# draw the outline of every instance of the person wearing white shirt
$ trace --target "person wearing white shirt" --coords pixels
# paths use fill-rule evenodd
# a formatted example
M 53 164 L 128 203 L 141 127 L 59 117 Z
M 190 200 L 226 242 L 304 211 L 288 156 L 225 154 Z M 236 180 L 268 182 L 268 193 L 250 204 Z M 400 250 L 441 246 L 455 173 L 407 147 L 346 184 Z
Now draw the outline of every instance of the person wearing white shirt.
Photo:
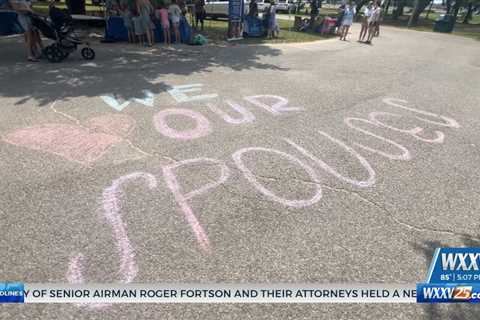
M 175 38 L 175 42 L 180 44 L 181 40 L 180 33 L 179 29 L 180 21 L 182 14 L 182 12 L 178 4 L 177 5 L 177 0 L 173 0 L 168 9 L 169 16 L 172 23 L 172 26 L 174 30 Z
M 368 37 L 366 42 L 364 43 L 370 44 L 374 36 L 377 26 L 379 22 L 381 13 L 381 9 L 376 0 L 373 5 L 373 7 L 370 13 L 370 17 L 368 19 Z
M 358 41 L 361 42 L 367 37 L 368 29 L 368 20 L 371 14 L 371 11 L 373 6 L 373 2 L 369 2 L 365 8 L 363 12 L 362 22 L 361 26 L 361 30 L 360 32 Z

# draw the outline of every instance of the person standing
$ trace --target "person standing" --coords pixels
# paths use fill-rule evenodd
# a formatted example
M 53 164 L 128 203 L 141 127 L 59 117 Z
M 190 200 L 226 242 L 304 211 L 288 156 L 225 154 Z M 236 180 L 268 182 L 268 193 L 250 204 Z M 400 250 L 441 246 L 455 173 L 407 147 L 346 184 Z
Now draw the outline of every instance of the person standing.
M 268 23 L 268 33 L 267 37 L 270 39 L 276 37 L 277 32 L 278 30 L 276 16 L 276 5 L 275 0 L 271 0 L 271 3 L 269 8 Z
M 182 16 L 186 16 L 188 9 L 187 11 L 186 1 L 184 0 L 177 0 L 177 4 L 181 10 L 181 14 Z
M 132 18 L 132 13 L 127 3 L 122 3 L 121 6 L 122 12 L 122 16 L 125 28 L 127 29 L 128 35 L 128 39 L 129 43 L 135 43 L 135 36 L 133 23 Z
M 258 17 L 258 5 L 257 0 L 251 0 L 249 4 L 249 10 L 248 15 L 252 17 Z
M 337 35 L 339 35 L 341 34 L 343 17 L 345 10 L 345 4 L 343 3 L 339 6 L 338 11 L 338 15 L 337 15 L 335 27 L 337 28 Z
M 33 12 L 29 3 L 25 0 L 10 0 L 9 2 L 11 7 L 17 14 L 17 20 L 20 25 L 24 31 L 24 35 L 27 52 L 27 60 L 31 62 L 38 62 L 38 58 L 37 47 L 42 45 L 37 41 L 41 41 L 34 28 L 32 24 L 32 20 L 30 16 Z
M 375 34 L 374 32 L 374 37 L 379 37 L 380 35 L 380 26 L 383 20 L 383 16 L 384 14 L 383 10 L 381 10 L 380 15 L 376 25 Z M 381 9 L 381 5 L 379 6 L 380 8 Z
M 204 20 L 206 12 L 205 11 L 205 0 L 195 0 L 194 4 L 195 10 L 195 28 L 198 29 L 198 23 L 200 22 L 202 32 L 204 29 Z
M 344 13 L 341 25 L 340 38 L 340 40 L 346 41 L 346 38 L 348 34 L 348 32 L 350 28 L 353 23 L 353 19 L 355 15 L 355 8 L 353 5 L 351 0 L 349 0 L 348 4 L 345 6 Z
M 361 42 L 364 40 L 367 35 L 368 31 L 368 20 L 370 16 L 372 8 L 372 2 L 369 2 L 367 6 L 365 8 L 363 12 L 361 28 L 358 41 Z
M 371 44 L 373 38 L 375 34 L 376 29 L 379 22 L 381 13 L 381 9 L 376 0 L 373 5 L 371 13 L 369 19 L 369 24 L 368 37 L 366 42 L 364 43 Z
M 172 23 L 172 28 L 173 26 L 175 36 L 175 40 L 178 44 L 181 40 L 179 28 L 180 21 L 182 14 L 182 12 L 180 8 L 177 3 L 177 0 L 173 0 L 169 7 L 168 11 L 169 13 L 170 19 Z
M 309 28 L 313 31 L 315 27 L 315 25 L 316 19 L 317 19 L 320 12 L 319 9 L 319 0 L 311 0 L 310 3 L 311 10 L 310 13 L 310 17 Z
M 154 35 L 153 30 L 155 29 L 155 25 L 151 20 L 151 16 L 154 12 L 154 9 L 152 5 L 149 0 L 136 0 L 137 8 L 138 13 L 143 27 L 142 27 L 145 32 L 147 40 L 148 46 L 153 46 L 154 42 Z
M 162 28 L 163 32 L 164 40 L 167 45 L 171 45 L 170 25 L 168 14 L 168 10 L 164 4 L 163 3 L 161 7 L 158 11 L 158 17 L 161 23 Z
M 132 21 L 134 32 L 140 46 L 146 45 L 145 38 L 146 31 L 144 28 L 144 24 L 142 20 L 142 19 L 138 13 L 136 8 L 132 9 Z

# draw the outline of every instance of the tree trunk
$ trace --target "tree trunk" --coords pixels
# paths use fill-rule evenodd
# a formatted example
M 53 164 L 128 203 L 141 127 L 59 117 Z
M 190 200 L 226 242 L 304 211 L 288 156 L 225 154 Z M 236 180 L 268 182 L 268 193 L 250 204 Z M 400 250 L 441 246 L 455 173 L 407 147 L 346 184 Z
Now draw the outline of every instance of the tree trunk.
M 433 0 L 430 2 L 430 6 L 428 10 L 426 15 L 426 19 L 428 19 L 429 15 L 431 12 L 434 1 Z
M 398 20 L 399 17 L 403 15 L 403 12 L 405 4 L 405 0 L 397 0 L 397 4 L 396 8 L 393 12 L 393 20 Z
M 409 28 L 413 26 L 414 22 L 416 24 L 417 21 L 415 20 L 418 20 L 418 13 L 417 15 L 419 4 L 419 0 L 414 0 L 413 6 L 413 10 L 410 16 L 407 27 Z
M 423 12 L 430 2 L 430 0 L 415 0 L 414 3 L 414 9 L 411 15 L 408 23 L 408 27 L 414 26 L 418 24 L 418 21 L 421 13 Z
M 360 0 L 356 1 L 356 12 L 357 16 L 359 14 L 361 9 L 368 1 L 369 0 Z
M 389 9 L 391 2 L 391 0 L 387 0 L 385 7 L 384 17 L 385 16 L 389 15 L 388 14 Z
M 454 17 L 454 21 L 458 20 L 457 19 L 458 14 L 459 10 L 462 6 L 463 4 L 463 0 L 457 0 L 455 3 L 454 8 L 453 6 L 454 14 L 453 12 Z
M 451 8 L 452 0 L 446 0 L 446 13 L 449 14 L 451 10 Z
M 473 2 L 471 2 L 468 4 L 467 13 L 463 21 L 464 24 L 468 24 L 472 17 L 473 11 Z

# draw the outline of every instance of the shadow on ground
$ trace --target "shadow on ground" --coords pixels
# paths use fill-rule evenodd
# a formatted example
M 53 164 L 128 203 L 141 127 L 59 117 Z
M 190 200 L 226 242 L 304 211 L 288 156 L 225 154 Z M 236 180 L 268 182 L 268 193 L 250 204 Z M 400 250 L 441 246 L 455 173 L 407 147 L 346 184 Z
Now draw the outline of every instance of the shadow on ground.
M 79 51 L 73 53 L 64 62 L 53 64 L 43 60 L 37 63 L 28 63 L 25 58 L 25 49 L 21 37 L 0 39 L 0 96 L 18 98 L 15 104 L 20 105 L 32 100 L 36 101 L 42 107 L 60 98 L 66 100 L 80 96 L 91 97 L 114 93 L 117 98 L 126 100 L 137 97 L 143 97 L 143 90 L 149 90 L 155 95 L 169 88 L 165 83 L 169 76 L 188 76 L 198 72 L 208 72 L 211 67 L 224 67 L 236 71 L 252 69 L 269 69 L 283 71 L 288 70 L 269 63 L 260 62 L 260 58 L 278 56 L 282 51 L 266 46 L 210 46 L 195 47 L 180 45 L 169 48 L 161 46 L 146 48 L 124 44 L 109 44 L 95 43 L 91 46 L 96 50 L 96 59 L 90 62 L 82 60 Z

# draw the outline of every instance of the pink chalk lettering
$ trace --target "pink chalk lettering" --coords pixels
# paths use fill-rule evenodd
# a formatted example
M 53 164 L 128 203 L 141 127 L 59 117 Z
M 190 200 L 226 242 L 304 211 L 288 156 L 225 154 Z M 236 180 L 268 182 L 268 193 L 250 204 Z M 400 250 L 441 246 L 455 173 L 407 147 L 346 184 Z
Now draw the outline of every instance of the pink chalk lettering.
M 353 129 L 388 143 L 394 146 L 399 149 L 403 153 L 397 155 L 384 152 L 377 149 L 366 146 L 358 143 L 353 143 L 357 146 L 361 148 L 370 152 L 375 153 L 392 160 L 399 160 L 408 161 L 412 159 L 412 157 L 408 149 L 402 145 L 395 142 L 391 140 L 375 134 L 369 131 L 356 126 L 351 122 L 356 121 L 366 123 L 373 125 L 380 128 L 380 125 L 374 122 L 370 121 L 366 119 L 352 117 L 348 117 L 343 120 L 349 127 Z
M 71 258 L 66 276 L 69 283 L 74 284 L 82 284 L 86 282 L 83 276 L 84 271 L 83 268 L 85 257 L 80 253 Z M 110 304 L 104 303 L 97 303 L 93 304 L 83 303 L 77 303 L 76 306 L 81 307 L 85 307 L 91 309 L 102 309 L 110 306 Z
M 85 128 L 76 125 L 56 124 L 46 124 L 42 125 L 19 129 L 9 133 L 3 137 L 3 141 L 18 146 L 34 150 L 42 151 L 57 155 L 71 161 L 74 161 L 83 165 L 89 165 L 99 159 L 113 145 L 122 141 L 120 137 L 108 134 L 100 133 L 91 133 Z
M 192 110 L 175 108 L 176 109 L 166 109 L 161 111 L 156 114 L 153 119 L 154 125 L 158 132 L 167 137 L 177 139 L 186 140 L 190 140 L 200 138 L 205 136 L 211 133 L 211 130 L 209 120 L 201 114 Z M 193 119 L 196 123 L 196 127 L 192 129 L 181 131 L 171 128 L 166 122 L 166 118 L 173 115 L 178 115 L 186 117 Z
M 382 101 L 390 106 L 403 109 L 414 112 L 420 114 L 443 120 L 444 122 L 433 121 L 422 117 L 414 117 L 425 122 L 435 124 L 441 126 L 456 128 L 461 128 L 457 121 L 451 118 L 439 115 L 433 113 L 402 105 L 408 103 L 406 100 L 393 98 L 386 98 Z
M 91 118 L 86 122 L 86 126 L 87 126 L 94 131 L 101 131 L 101 132 L 113 135 L 117 135 L 125 138 L 125 137 L 129 136 L 135 127 L 135 120 L 131 116 L 119 114 L 115 114 L 111 115 L 110 114 L 97 117 Z
M 133 281 L 139 271 L 135 261 L 135 253 L 127 234 L 127 228 L 121 217 L 121 206 L 120 199 L 122 195 L 120 187 L 126 182 L 140 178 L 146 180 L 149 189 L 153 189 L 157 187 L 157 180 L 153 175 L 142 172 L 135 172 L 121 177 L 113 181 L 112 185 L 104 190 L 102 202 L 105 220 L 111 225 L 114 238 L 120 259 L 119 273 L 121 278 L 120 283 L 129 283 Z M 83 254 L 79 253 L 70 260 L 69 267 L 66 276 L 69 283 L 77 284 L 85 282 L 84 275 L 84 258 Z M 109 306 L 104 304 L 88 304 L 89 307 L 95 308 Z
M 303 108 L 293 107 L 287 107 L 288 103 L 288 100 L 282 97 L 274 95 L 257 95 L 253 96 L 249 96 L 244 98 L 244 99 L 257 106 L 275 115 L 279 115 L 282 113 L 293 111 L 299 111 L 304 110 Z M 267 103 L 260 101 L 264 99 L 275 99 L 276 101 L 275 103 L 271 103 L 267 104 Z
M 249 123 L 254 122 L 255 118 L 254 114 L 247 109 L 238 104 L 234 102 L 229 100 L 224 101 L 233 109 L 242 116 L 235 118 L 231 116 L 216 106 L 212 104 L 207 104 L 210 110 L 218 115 L 226 122 L 232 124 L 238 124 Z
M 341 180 L 356 186 L 359 187 L 369 187 L 375 183 L 375 172 L 367 160 L 352 148 L 347 145 L 340 140 L 332 137 L 326 133 L 321 131 L 317 131 L 322 135 L 329 139 L 331 141 L 339 145 L 345 149 L 349 153 L 355 157 L 366 170 L 368 173 L 368 179 L 364 180 L 358 180 L 346 177 L 320 159 L 316 157 L 311 153 L 306 150 L 289 139 L 283 139 L 288 143 L 295 148 L 301 153 L 312 160 L 324 170 L 329 173 Z
M 230 174 L 229 168 L 222 162 L 216 159 L 204 158 L 197 158 L 180 161 L 176 163 L 162 167 L 163 175 L 168 188 L 170 189 L 186 220 L 191 227 L 193 232 L 200 247 L 203 250 L 207 253 L 211 253 L 211 246 L 207 235 L 188 202 L 188 200 L 205 193 L 209 190 L 218 186 L 226 181 Z M 202 186 L 201 188 L 193 190 L 187 193 L 183 192 L 174 171 L 181 166 L 204 163 L 211 165 L 212 163 L 220 167 L 220 176 L 217 181 L 210 182 Z
M 437 137 L 430 139 L 424 138 L 418 135 L 419 133 L 423 132 L 424 129 L 420 127 L 416 127 L 411 129 L 402 129 L 391 126 L 384 123 L 377 118 L 383 116 L 383 117 L 387 116 L 391 117 L 400 118 L 403 116 L 402 115 L 386 112 L 371 112 L 369 115 L 369 119 L 373 122 L 385 128 L 395 131 L 408 134 L 418 140 L 430 143 L 438 143 L 440 144 L 444 142 L 444 138 L 445 136 L 443 132 L 439 131 L 434 131 Z
M 259 147 L 242 148 L 235 152 L 232 157 L 236 165 L 246 178 L 257 190 L 270 199 L 283 205 L 298 208 L 306 207 L 314 204 L 320 200 L 322 196 L 322 191 L 319 178 L 314 170 L 297 158 L 291 155 L 278 150 Z M 316 188 L 316 193 L 312 198 L 304 200 L 290 200 L 278 196 L 263 186 L 257 179 L 250 169 L 247 168 L 242 159 L 243 154 L 250 152 L 254 152 L 256 151 L 271 153 L 278 155 L 287 159 L 291 162 L 298 164 L 301 168 L 307 172 Z

